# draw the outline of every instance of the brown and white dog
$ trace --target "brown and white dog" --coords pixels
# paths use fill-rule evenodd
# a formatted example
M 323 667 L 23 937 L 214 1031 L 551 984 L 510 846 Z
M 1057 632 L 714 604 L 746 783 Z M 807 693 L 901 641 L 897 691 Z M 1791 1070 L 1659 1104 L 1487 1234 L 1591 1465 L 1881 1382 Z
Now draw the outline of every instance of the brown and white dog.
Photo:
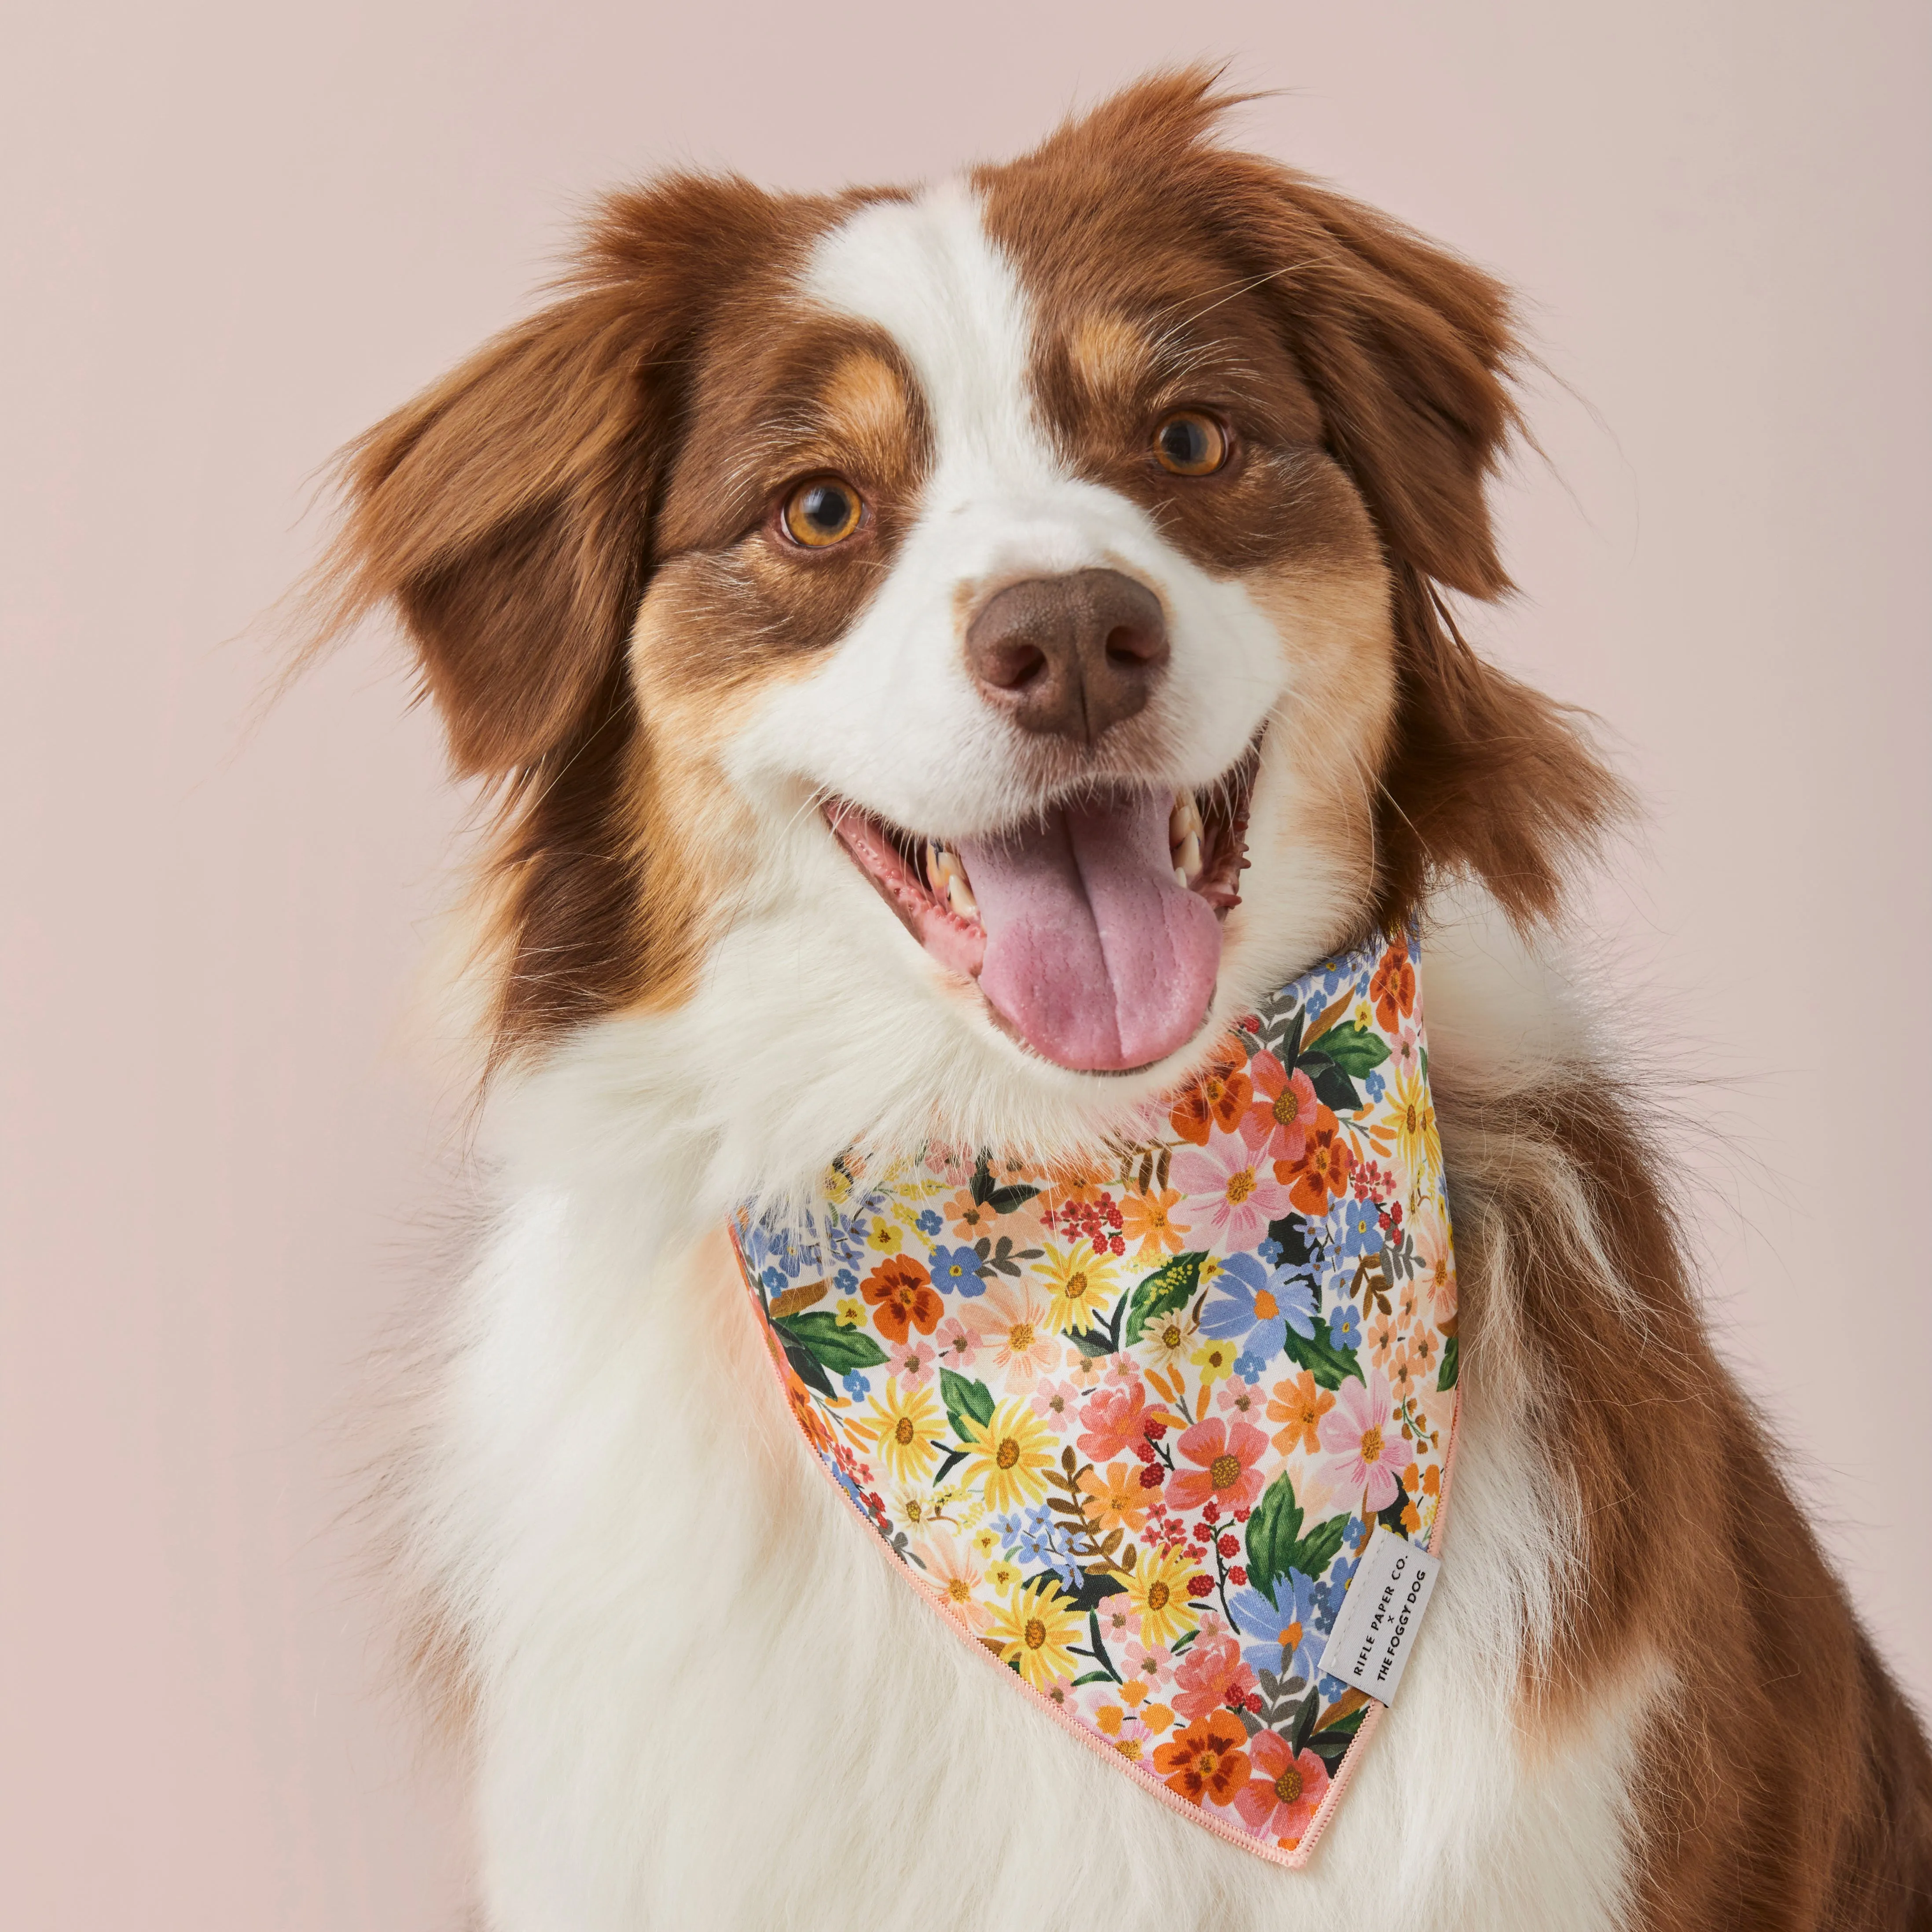
M 1442 601 L 1503 590 L 1484 488 L 1515 422 L 1505 294 L 1469 265 L 1279 165 L 1218 146 L 1212 76 L 1192 71 L 1138 86 L 1017 160 L 928 189 L 774 196 L 737 179 L 680 176 L 608 202 L 566 290 L 356 446 L 334 579 L 338 617 L 388 601 L 406 625 L 460 769 L 502 788 L 478 898 L 493 1210 L 399 1485 L 428 1672 L 460 1706 L 474 1753 L 485 1924 L 500 1932 L 632 1932 L 640 1927 L 1669 1928 L 1924 1925 L 1932 1912 L 1932 1765 L 1916 1722 L 1862 1633 L 1702 1328 L 1644 1118 L 1537 938 L 1620 794 L 1564 712 L 1471 652 Z M 879 1559 L 774 1402 L 721 1227 L 740 1198 L 802 1180 L 851 1143 L 1086 1145 L 1196 1070 L 1226 1021 L 1341 941 L 1419 914 L 1460 1273 L 1464 1409 L 1448 1564 L 1403 1693 L 1310 1869 L 1281 1871 L 1171 1816 L 1008 1692 Z M 1098 943 L 1075 874 L 1013 860 L 982 914 L 971 858 L 994 836 L 1059 825 L 1076 802 L 1157 910 Z M 836 1712 L 872 1714 L 866 1750 L 843 1748 Z

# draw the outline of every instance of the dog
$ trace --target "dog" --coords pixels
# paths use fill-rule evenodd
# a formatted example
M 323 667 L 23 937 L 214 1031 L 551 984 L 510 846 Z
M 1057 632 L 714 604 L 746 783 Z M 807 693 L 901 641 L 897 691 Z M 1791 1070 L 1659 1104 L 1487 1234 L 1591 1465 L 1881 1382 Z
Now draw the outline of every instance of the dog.
M 1552 922 L 1624 798 L 1575 717 L 1472 651 L 1444 601 L 1504 590 L 1485 490 L 1518 423 L 1509 299 L 1490 277 L 1393 221 L 1222 140 L 1216 78 L 1188 69 L 1131 86 L 1018 160 L 922 190 L 775 196 L 735 178 L 680 174 L 608 200 L 558 296 L 352 446 L 328 584 L 332 625 L 387 604 L 404 626 L 458 771 L 496 788 L 461 977 L 484 1047 L 486 1219 L 392 1488 L 414 1653 L 472 1754 L 484 1923 L 495 1932 L 634 1932 L 641 1927 L 1900 1928 L 1932 1924 L 1932 1759 L 1706 1336 L 1654 1144 L 1654 1106 L 1557 963 Z M 854 1146 L 1090 1148 L 1197 1076 L 1232 1021 L 1333 948 L 1415 923 L 1421 932 L 1434 1092 L 1456 1240 L 1462 1389 L 1452 1527 L 1426 1634 L 1334 1824 L 1304 1870 L 1280 1870 L 1156 1803 L 1013 1694 L 902 1578 L 816 1470 L 778 1398 L 726 1230 L 736 1207 L 800 1186 Z M 1072 886 L 982 856 L 1081 812 L 1152 868 L 1137 888 L 1160 916 L 1100 945 Z

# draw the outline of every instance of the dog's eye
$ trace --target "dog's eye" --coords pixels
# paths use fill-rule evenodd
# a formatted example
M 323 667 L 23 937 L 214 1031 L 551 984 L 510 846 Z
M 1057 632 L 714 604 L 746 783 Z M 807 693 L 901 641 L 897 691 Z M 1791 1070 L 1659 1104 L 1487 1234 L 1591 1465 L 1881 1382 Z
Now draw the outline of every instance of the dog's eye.
M 849 537 L 858 527 L 864 510 L 863 500 L 852 486 L 836 477 L 818 477 L 796 487 L 785 501 L 782 518 L 786 533 L 796 542 L 806 548 L 820 548 L 835 544 Z
M 1168 416 L 1157 425 L 1154 438 L 1154 454 L 1161 466 L 1173 474 L 1192 477 L 1210 475 L 1225 465 L 1229 451 L 1228 438 L 1222 427 L 1212 416 L 1196 411 L 1178 411 Z

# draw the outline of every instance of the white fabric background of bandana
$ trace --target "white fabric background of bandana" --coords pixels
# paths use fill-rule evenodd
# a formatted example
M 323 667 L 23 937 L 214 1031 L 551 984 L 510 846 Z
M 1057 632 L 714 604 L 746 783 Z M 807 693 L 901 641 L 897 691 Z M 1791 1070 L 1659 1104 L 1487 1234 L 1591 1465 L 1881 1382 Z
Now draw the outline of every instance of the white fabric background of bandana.
M 1376 1522 L 1436 1550 L 1454 1439 L 1457 1355 L 1454 1271 L 1412 932 L 1328 960 L 1288 985 L 1227 1036 L 1202 1078 L 1150 1115 L 1144 1136 L 1047 1171 L 940 1148 L 877 1168 L 856 1151 L 834 1164 L 814 1202 L 785 1219 L 742 1207 L 733 1224 L 740 1260 L 791 1414 L 812 1448 L 916 1587 L 1084 1742 L 1205 1827 L 1280 1864 L 1304 1863 L 1364 1748 L 1378 1707 L 1318 1668 L 1324 1641 Z

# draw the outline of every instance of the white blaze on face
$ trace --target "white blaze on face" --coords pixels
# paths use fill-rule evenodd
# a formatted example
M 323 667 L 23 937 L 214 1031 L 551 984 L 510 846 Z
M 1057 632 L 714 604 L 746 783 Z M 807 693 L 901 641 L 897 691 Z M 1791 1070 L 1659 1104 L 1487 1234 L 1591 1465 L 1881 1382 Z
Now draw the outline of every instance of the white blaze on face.
M 980 990 L 1008 1026 L 1041 1056 L 1066 1068 L 1114 1070 L 1150 1065 L 1184 1047 L 1203 1024 L 1216 988 L 1222 939 L 1214 909 L 1174 874 L 1168 824 L 1176 788 L 1208 786 L 1240 759 L 1286 681 L 1280 637 L 1240 583 L 1214 579 L 1163 539 L 1139 504 L 1072 473 L 1041 422 L 1029 382 L 1036 328 L 1023 280 L 986 232 L 978 204 L 963 187 L 948 184 L 915 201 L 873 204 L 822 241 L 803 279 L 810 299 L 884 331 L 904 353 L 920 389 L 933 437 L 932 470 L 879 588 L 851 630 L 803 676 L 774 688 L 734 750 L 742 770 L 805 782 L 960 854 L 971 867 L 985 943 Z M 964 634 L 985 599 L 1007 585 L 1088 569 L 1115 570 L 1150 588 L 1160 599 L 1168 632 L 1168 664 L 1127 731 L 1070 769 L 1068 747 L 1028 733 L 980 692 L 966 667 Z
M 958 838 L 1006 830 L 1038 804 L 1024 735 L 984 701 L 967 673 L 962 640 L 974 609 L 1004 584 L 1090 568 L 1114 568 L 1149 586 L 1166 608 L 1172 654 L 1168 674 L 1147 710 L 1167 769 L 1144 774 L 1150 782 L 1205 787 L 1236 763 L 1282 690 L 1286 672 L 1277 632 L 1240 584 L 1214 579 L 1161 538 L 1144 510 L 1123 496 L 1075 476 L 1057 454 L 1035 408 L 1028 380 L 1035 327 L 1028 294 L 1012 262 L 985 232 L 977 201 L 962 184 L 945 183 L 914 201 L 873 203 L 821 241 L 804 277 L 810 298 L 839 314 L 875 324 L 897 344 L 916 376 L 933 432 L 934 464 L 909 530 L 879 590 L 855 626 L 812 674 L 774 691 L 740 748 L 751 765 L 793 772 L 911 830 Z

